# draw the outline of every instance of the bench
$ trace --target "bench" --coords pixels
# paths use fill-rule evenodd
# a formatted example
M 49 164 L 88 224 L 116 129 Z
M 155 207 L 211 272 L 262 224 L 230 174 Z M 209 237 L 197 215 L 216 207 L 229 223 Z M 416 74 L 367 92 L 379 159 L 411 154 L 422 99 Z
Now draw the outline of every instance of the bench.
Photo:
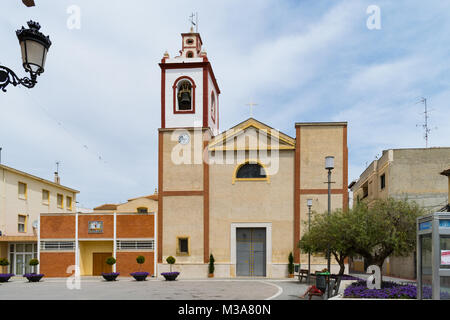
M 306 269 L 300 269 L 298 274 L 299 280 L 301 283 L 303 278 L 305 279 L 305 283 L 308 278 L 308 270 Z

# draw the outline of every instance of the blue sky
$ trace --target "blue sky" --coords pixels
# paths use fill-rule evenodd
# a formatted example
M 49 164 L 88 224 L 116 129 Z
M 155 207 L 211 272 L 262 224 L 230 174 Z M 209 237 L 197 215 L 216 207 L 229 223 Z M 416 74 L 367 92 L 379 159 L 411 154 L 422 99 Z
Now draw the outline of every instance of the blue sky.
M 0 13 L 0 38 L 2 42 L 0 64 L 8 66 L 23 76 L 19 45 L 14 32 L 31 19 L 40 21 L 42 32 L 49 35 L 53 43 L 48 55 L 46 69 L 35 89 L 9 86 L 6 94 L 0 94 L 0 145 L 3 149 L 1 163 L 52 180 L 56 160 L 61 162 L 60 173 L 63 184 L 80 190 L 79 206 L 92 208 L 103 203 L 119 203 L 133 197 L 152 193 L 157 185 L 157 129 L 160 125 L 160 70 L 158 64 L 165 50 L 173 57 L 181 49 L 180 33 L 189 30 L 188 17 L 192 11 L 199 13 L 199 30 L 222 92 L 220 99 L 220 129 L 225 130 L 250 117 L 249 108 L 244 105 L 253 99 L 258 105 L 253 112 L 255 118 L 294 137 L 294 123 L 310 121 L 348 121 L 349 181 L 358 177 L 367 165 L 386 148 L 425 147 L 422 129 L 423 105 L 417 103 L 420 97 L 426 97 L 431 110 L 429 144 L 434 147 L 450 145 L 449 107 L 450 63 L 450 1 L 267 1 L 138 1 L 36 0 L 37 7 L 27 8 L 18 0 L 2 2 Z M 366 12 L 368 5 L 378 5 L 381 11 L 381 30 L 369 30 L 365 24 L 369 16 Z M 67 7 L 77 5 L 81 10 L 81 29 L 67 29 Z

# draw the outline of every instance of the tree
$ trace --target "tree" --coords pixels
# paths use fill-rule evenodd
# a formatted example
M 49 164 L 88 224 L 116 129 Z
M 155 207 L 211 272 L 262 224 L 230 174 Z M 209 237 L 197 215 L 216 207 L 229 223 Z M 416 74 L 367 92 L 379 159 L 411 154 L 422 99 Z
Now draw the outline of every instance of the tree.
M 306 253 L 317 254 L 326 254 L 329 246 L 331 256 L 332 254 L 333 256 L 340 266 L 339 275 L 343 274 L 345 270 L 345 259 L 354 254 L 353 244 L 350 236 L 346 230 L 348 230 L 351 220 L 348 213 L 341 210 L 336 210 L 329 215 L 326 213 L 323 214 L 313 213 L 311 223 L 310 230 L 305 233 L 299 242 L 298 247 Z M 307 223 L 305 228 L 308 228 Z
M 366 261 L 368 265 L 375 265 L 379 266 L 381 271 L 385 259 L 390 256 L 407 256 L 416 249 L 416 219 L 420 216 L 424 214 L 424 210 L 418 206 L 416 202 L 409 202 L 406 200 L 398 200 L 391 198 L 384 200 L 376 200 L 369 206 L 364 203 L 359 204 L 349 212 L 352 220 L 350 232 L 355 252 L 363 257 Z

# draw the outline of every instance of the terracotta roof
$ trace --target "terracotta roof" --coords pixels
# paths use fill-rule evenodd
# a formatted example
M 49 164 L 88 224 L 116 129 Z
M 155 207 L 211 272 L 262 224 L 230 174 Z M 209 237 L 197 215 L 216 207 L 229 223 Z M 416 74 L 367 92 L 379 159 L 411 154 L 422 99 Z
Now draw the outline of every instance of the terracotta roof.
M 103 205 L 96 207 L 93 209 L 94 211 L 97 210 L 116 210 L 118 205 L 116 204 L 103 204 Z
M 144 196 L 142 196 L 134 198 L 128 199 L 128 201 L 131 201 L 142 198 L 146 198 L 152 200 L 158 201 L 158 195 L 156 192 L 155 194 Z

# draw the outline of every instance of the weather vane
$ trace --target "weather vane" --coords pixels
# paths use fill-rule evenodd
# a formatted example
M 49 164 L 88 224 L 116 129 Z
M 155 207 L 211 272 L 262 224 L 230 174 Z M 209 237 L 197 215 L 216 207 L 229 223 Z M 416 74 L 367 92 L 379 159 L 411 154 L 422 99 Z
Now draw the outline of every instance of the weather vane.
M 198 33 L 198 13 L 193 13 L 189 16 L 191 25 L 191 29 L 193 32 L 193 30 L 194 25 L 196 29 L 196 33 Z M 195 21 L 194 23 L 194 19 L 195 17 Z

